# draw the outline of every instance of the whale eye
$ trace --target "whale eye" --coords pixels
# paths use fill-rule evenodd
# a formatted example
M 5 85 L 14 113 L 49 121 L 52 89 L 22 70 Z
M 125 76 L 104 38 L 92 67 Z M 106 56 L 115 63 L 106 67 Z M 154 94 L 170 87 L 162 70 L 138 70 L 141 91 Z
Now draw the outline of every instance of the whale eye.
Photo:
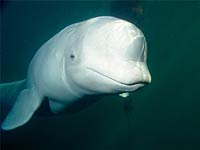
M 75 59 L 75 55 L 74 54 L 70 54 L 70 59 L 73 60 Z

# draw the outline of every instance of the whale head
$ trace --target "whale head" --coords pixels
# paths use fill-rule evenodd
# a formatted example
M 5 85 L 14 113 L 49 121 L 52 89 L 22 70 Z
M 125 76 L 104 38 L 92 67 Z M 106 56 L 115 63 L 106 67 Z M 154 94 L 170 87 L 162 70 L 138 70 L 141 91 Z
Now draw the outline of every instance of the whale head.
M 146 63 L 147 57 L 147 45 L 146 40 L 141 30 L 131 23 L 114 17 L 98 17 L 82 22 L 75 26 L 79 26 L 75 32 L 77 32 L 70 37 L 73 39 L 77 38 L 76 42 L 80 44 L 73 44 L 75 47 L 71 47 L 67 54 L 66 68 L 68 76 L 67 75 L 68 80 L 72 83 L 74 89 L 86 94 L 118 93 L 132 91 L 136 90 L 141 87 L 151 82 L 151 76 Z M 75 38 L 73 35 L 79 36 Z
M 14 104 L 1 126 L 5 130 L 10 130 L 25 124 L 31 117 L 41 104 L 45 97 L 49 97 L 49 106 L 52 112 L 57 113 L 61 111 L 77 99 L 79 99 L 85 95 L 98 94 L 107 94 L 122 93 L 121 96 L 124 97 L 128 95 L 127 91 L 133 91 L 151 82 L 151 77 L 146 63 L 147 55 L 147 46 L 145 38 L 142 32 L 134 25 L 126 21 L 113 17 L 108 17 L 104 16 L 91 19 L 78 23 L 70 25 L 54 36 L 40 48 L 30 63 L 26 84 L 26 88 L 21 91 Z M 14 83 L 3 86 L 7 90 L 9 86 L 17 88 L 22 83 Z M 85 105 L 88 102 L 84 101 Z

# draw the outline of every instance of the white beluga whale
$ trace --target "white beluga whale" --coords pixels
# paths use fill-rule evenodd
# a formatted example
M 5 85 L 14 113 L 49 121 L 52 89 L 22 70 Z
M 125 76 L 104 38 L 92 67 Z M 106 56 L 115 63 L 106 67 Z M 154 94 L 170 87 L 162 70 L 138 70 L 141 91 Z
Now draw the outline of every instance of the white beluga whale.
M 11 109 L 1 125 L 2 129 L 9 130 L 16 128 L 28 122 L 34 113 L 39 107 L 46 96 L 49 100 L 49 107 L 53 113 L 58 113 L 75 101 L 81 100 L 81 98 L 87 95 L 104 94 L 119 94 L 123 97 L 127 97 L 129 92 L 134 91 L 143 86 L 151 82 L 151 76 L 146 63 L 147 55 L 147 46 L 145 38 L 141 30 L 137 28 L 134 24 L 124 20 L 109 16 L 101 16 L 77 23 L 71 25 L 65 28 L 54 36 L 43 45 L 42 45 L 33 58 L 29 66 L 26 80 L 21 82 L 25 82 L 25 88 L 20 93 Z

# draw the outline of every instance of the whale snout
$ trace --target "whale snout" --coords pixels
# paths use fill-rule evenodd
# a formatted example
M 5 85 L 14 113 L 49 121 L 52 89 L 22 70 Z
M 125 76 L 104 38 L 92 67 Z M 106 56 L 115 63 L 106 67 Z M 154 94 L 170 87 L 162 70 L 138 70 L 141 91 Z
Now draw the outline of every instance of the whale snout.
M 98 67 L 92 68 L 86 68 L 93 72 L 96 77 L 100 77 L 101 81 L 104 81 L 101 79 L 106 79 L 106 82 L 111 84 L 114 85 L 113 88 L 118 89 L 118 88 L 124 90 L 132 91 L 138 88 L 148 84 L 151 82 L 151 75 L 147 66 L 145 62 L 141 62 L 129 61 L 128 62 L 124 62 L 118 63 L 117 67 L 112 66 L 106 67 L 102 68 L 104 67 L 96 68 Z
M 151 75 L 149 74 L 144 74 L 142 75 L 146 77 L 143 77 L 137 81 L 132 81 L 124 83 L 126 82 L 123 83 L 127 85 L 132 85 L 141 84 L 146 85 L 151 83 Z
M 147 66 L 145 62 L 135 62 L 136 66 L 132 66 L 133 68 L 134 69 L 124 70 L 122 68 L 121 72 L 121 76 L 120 73 L 118 75 L 120 76 L 116 76 L 118 83 L 120 83 L 119 90 L 120 91 L 124 92 L 125 91 L 134 91 L 142 87 L 151 83 L 151 75 Z M 129 67 L 131 67 L 130 65 Z
M 125 83 L 129 85 L 136 84 L 143 84 L 145 85 L 151 83 L 151 75 L 147 66 L 146 63 L 140 62 L 136 62 L 136 67 L 135 65 L 134 69 L 130 70 L 128 70 L 124 76 L 128 76 L 126 77 L 124 77 L 124 79 L 123 79 Z M 122 74 L 122 77 L 120 78 L 123 78 L 123 76 Z

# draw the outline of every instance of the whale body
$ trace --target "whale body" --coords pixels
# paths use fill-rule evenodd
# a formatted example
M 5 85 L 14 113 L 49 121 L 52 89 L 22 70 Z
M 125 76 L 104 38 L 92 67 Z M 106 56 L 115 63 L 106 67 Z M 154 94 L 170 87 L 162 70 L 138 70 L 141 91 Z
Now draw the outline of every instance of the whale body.
M 11 109 L 1 125 L 2 129 L 9 130 L 19 127 L 27 122 L 42 103 L 45 97 L 49 97 L 49 107 L 53 113 L 58 113 L 75 101 L 81 100 L 81 98 L 87 95 L 104 94 L 117 94 L 134 91 L 143 86 L 151 82 L 151 76 L 146 63 L 147 55 L 147 46 L 145 38 L 141 30 L 136 27 L 135 25 L 129 22 L 115 17 L 107 16 L 101 16 L 77 23 L 68 26 L 62 30 L 41 46 L 33 58 L 28 69 L 25 88 L 20 93 Z M 121 94 L 125 97 L 128 94 Z

